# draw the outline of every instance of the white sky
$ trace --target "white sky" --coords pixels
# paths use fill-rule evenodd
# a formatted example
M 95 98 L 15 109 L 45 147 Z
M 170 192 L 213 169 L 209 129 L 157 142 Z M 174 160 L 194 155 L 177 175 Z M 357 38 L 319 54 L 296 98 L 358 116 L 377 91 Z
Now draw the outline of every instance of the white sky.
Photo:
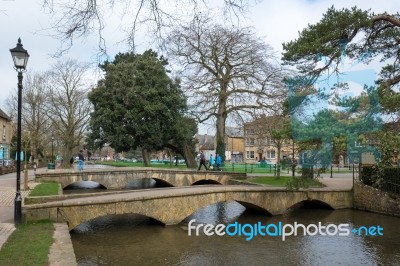
M 15 47 L 20 36 L 24 48 L 28 50 L 30 57 L 28 64 L 28 71 L 39 72 L 49 70 L 51 65 L 57 61 L 48 54 L 53 53 L 60 43 L 43 33 L 42 29 L 49 27 L 49 15 L 44 13 L 41 9 L 41 0 L 0 0 L 0 34 L 1 38 L 0 45 L 0 108 L 5 110 L 5 100 L 16 87 L 17 81 L 17 73 L 13 68 L 13 64 L 9 49 Z M 362 9 L 370 9 L 377 14 L 382 12 L 395 13 L 400 10 L 400 0 L 338 0 L 334 1 L 316 0 L 263 0 L 251 9 L 251 13 L 247 15 L 248 19 L 247 24 L 254 26 L 259 36 L 265 37 L 265 42 L 270 44 L 276 51 L 276 57 L 281 58 L 282 44 L 298 37 L 298 32 L 309 25 L 318 22 L 326 10 L 333 5 L 337 8 L 357 6 Z M 96 57 L 96 51 L 98 39 L 94 37 L 83 41 L 76 41 L 75 45 L 64 58 L 73 58 L 85 62 L 93 62 Z M 111 57 L 118 52 L 123 52 L 128 48 L 116 42 L 122 39 L 123 33 L 110 27 L 109 32 L 113 34 L 106 40 Z M 112 22 L 110 16 L 108 25 L 120 25 L 120 18 L 115 17 L 116 21 Z

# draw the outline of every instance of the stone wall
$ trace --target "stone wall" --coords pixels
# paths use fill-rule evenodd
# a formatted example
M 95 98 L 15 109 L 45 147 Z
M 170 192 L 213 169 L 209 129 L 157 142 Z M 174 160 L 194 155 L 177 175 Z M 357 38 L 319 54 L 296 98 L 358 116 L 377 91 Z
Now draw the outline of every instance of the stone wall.
M 69 185 L 79 181 L 94 181 L 109 189 L 120 189 L 124 188 L 132 181 L 140 179 L 149 178 L 177 187 L 182 186 L 190 186 L 200 181 L 205 181 L 211 183 L 218 183 L 224 185 L 228 184 L 230 178 L 242 180 L 246 178 L 246 173 L 237 173 L 210 171 L 175 170 L 173 169 L 141 168 L 120 168 L 116 169 L 73 171 L 69 172 L 61 171 L 54 171 L 45 173 L 35 174 L 35 182 L 53 181 L 60 183 L 63 189 Z
M 354 208 L 357 209 L 367 211 L 396 216 L 400 217 L 400 196 L 385 192 L 375 188 L 365 185 L 360 182 L 355 182 L 354 187 Z

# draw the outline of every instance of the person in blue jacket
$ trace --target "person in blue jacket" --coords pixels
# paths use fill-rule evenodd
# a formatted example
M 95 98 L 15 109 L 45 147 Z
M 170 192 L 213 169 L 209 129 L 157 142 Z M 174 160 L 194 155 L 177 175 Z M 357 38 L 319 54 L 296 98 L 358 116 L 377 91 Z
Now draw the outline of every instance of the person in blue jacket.
M 216 166 L 216 170 L 219 171 L 221 171 L 221 168 L 222 158 L 217 152 L 215 162 Z
M 211 153 L 209 160 L 209 169 L 212 170 L 214 166 L 214 162 L 215 164 L 213 156 Z

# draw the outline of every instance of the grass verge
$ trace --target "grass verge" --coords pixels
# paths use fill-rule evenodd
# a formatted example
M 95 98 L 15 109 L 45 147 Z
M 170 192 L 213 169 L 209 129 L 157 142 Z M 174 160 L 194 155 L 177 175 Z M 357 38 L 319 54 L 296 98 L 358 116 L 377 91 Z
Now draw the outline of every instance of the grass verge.
M 30 192 L 29 196 L 46 196 L 57 195 L 58 193 L 59 186 L 58 183 L 54 182 L 43 182 L 38 185 Z
M 3 246 L 0 251 L 0 265 L 3 266 L 10 265 L 27 266 L 36 265 L 34 266 L 48 265 L 48 257 L 50 246 L 52 245 L 54 228 L 52 222 L 47 221 L 27 224 L 21 224 L 12 234 L 8 239 L 8 240 Z
M 253 183 L 266 185 L 277 186 L 286 186 L 286 184 L 291 177 L 283 176 L 282 176 L 279 178 L 278 178 L 274 176 L 260 176 L 258 177 L 250 178 L 245 181 L 247 181 Z
M 258 176 L 260 177 L 256 177 L 245 180 L 251 183 L 253 183 L 273 186 L 288 187 L 289 189 L 293 189 L 313 187 L 326 187 L 322 183 L 315 179 L 312 179 L 297 177 L 294 178 L 290 176 L 282 176 L 278 178 L 274 176 Z

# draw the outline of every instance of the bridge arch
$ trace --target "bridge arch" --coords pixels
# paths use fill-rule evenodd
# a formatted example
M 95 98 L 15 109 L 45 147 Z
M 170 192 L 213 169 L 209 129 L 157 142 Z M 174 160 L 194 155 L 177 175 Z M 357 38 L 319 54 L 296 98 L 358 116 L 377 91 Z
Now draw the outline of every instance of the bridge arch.
M 77 181 L 67 185 L 64 184 L 64 188 L 62 185 L 62 189 L 64 190 L 73 189 L 74 187 L 83 188 L 94 189 L 92 188 L 101 189 L 107 189 L 107 187 L 102 184 L 98 182 L 92 181 Z
M 212 184 L 218 185 L 222 185 L 222 183 L 216 180 L 210 179 L 203 179 L 199 180 L 191 184 L 191 186 L 198 185 L 211 185 L 209 184 L 214 185 Z
M 301 201 L 289 207 L 289 209 L 296 209 L 304 207 L 308 208 L 323 209 L 327 209 L 334 210 L 334 209 L 329 203 L 319 200 L 311 199 L 308 199 Z
M 151 178 L 156 181 L 156 183 L 160 184 L 166 187 L 174 187 L 174 184 L 171 183 L 165 180 L 158 178 Z
M 61 211 L 61 213 L 67 221 L 70 230 L 72 230 L 81 224 L 102 217 L 111 215 L 112 216 L 117 215 L 134 214 L 144 216 L 149 218 L 161 224 L 166 225 L 172 224 L 162 216 L 157 210 L 145 209 L 142 208 L 134 210 L 123 212 L 114 213 L 108 208 L 103 208 L 102 212 L 95 216 L 89 215 L 92 213 L 97 211 L 88 209 L 85 216 L 87 218 L 82 218 L 79 223 L 70 223 L 65 212 Z M 196 213 L 208 207 L 221 202 L 236 202 L 242 205 L 248 211 L 266 215 L 271 216 L 273 215 L 267 210 L 261 207 L 248 202 L 238 201 L 234 201 L 230 200 L 228 201 L 216 199 L 215 200 L 204 202 L 204 204 L 199 205 L 197 209 L 193 209 L 190 213 L 185 211 L 185 209 L 178 206 L 174 209 L 170 209 L 171 212 L 176 212 L 179 210 L 183 210 L 182 213 L 178 214 L 178 218 L 176 224 L 180 223 Z
M 107 220 L 112 220 L 110 221 L 117 220 L 121 217 L 125 216 L 127 214 L 115 214 L 107 215 L 109 214 L 106 215 L 98 216 L 91 219 L 90 219 L 83 221 L 79 224 L 78 223 L 75 227 L 68 229 L 71 231 L 75 230 L 76 229 L 81 225 L 88 222 L 93 222 L 101 219 L 107 217 Z M 132 218 L 144 220 L 148 220 L 152 223 L 162 225 L 160 226 L 164 226 L 164 224 L 160 221 L 159 221 L 152 217 L 147 216 L 137 213 L 129 213 L 130 217 L 127 218 L 131 219 Z M 67 221 L 67 223 L 69 227 L 69 223 Z

